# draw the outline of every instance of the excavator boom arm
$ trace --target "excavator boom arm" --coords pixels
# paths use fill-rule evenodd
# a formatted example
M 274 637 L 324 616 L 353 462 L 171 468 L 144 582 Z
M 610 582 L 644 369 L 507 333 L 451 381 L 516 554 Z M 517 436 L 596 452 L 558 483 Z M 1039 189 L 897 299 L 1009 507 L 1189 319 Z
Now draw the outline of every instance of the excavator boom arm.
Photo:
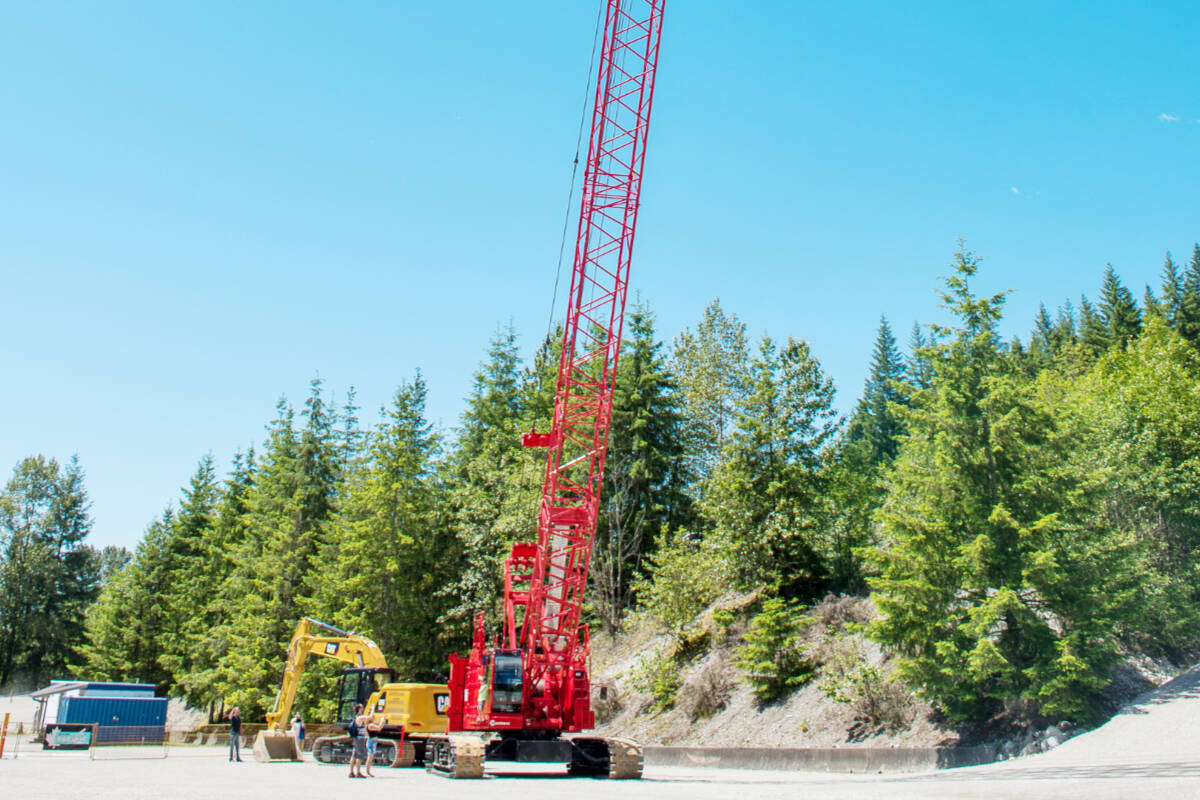
M 265 715 L 268 729 L 283 730 L 289 717 L 301 677 L 304 671 L 308 655 L 313 654 L 337 660 L 359 667 L 387 668 L 386 659 L 379 648 L 372 640 L 351 632 L 344 631 L 306 616 L 299 624 L 289 645 L 287 660 L 280 686 L 273 708 Z M 315 629 L 319 629 L 324 635 L 318 634 Z

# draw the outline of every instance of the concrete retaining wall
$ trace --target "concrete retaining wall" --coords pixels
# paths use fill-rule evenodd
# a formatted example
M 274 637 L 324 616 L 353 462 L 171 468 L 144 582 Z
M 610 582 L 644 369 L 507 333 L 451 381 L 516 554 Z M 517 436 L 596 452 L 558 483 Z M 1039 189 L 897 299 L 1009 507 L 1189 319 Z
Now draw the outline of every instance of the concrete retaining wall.
M 822 748 L 734 748 L 646 746 L 644 750 L 645 764 L 649 766 L 692 766 L 746 769 L 862 773 L 911 773 L 988 763 L 996 760 L 996 749 L 991 747 L 937 748 L 888 748 L 866 747 Z

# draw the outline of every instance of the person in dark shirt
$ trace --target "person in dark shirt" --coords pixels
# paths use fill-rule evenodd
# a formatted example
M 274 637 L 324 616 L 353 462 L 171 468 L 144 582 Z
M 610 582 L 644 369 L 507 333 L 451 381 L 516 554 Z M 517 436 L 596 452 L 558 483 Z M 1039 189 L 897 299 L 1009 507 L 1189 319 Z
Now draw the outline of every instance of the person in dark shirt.
M 240 741 L 241 723 L 242 721 L 239 707 L 234 707 L 231 712 L 229 717 L 230 737 L 230 745 L 229 760 L 241 762 L 240 753 Z

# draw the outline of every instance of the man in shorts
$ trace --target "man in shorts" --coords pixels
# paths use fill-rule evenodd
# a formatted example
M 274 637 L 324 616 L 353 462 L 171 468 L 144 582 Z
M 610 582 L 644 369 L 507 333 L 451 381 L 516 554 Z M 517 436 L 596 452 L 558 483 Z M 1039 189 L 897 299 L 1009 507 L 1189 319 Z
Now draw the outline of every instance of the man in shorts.
M 363 714 L 363 704 L 356 704 L 354 717 L 348 732 L 351 737 L 353 748 L 350 764 L 349 778 L 363 778 L 367 777 L 362 770 L 362 766 L 367 758 L 367 724 L 370 717 Z

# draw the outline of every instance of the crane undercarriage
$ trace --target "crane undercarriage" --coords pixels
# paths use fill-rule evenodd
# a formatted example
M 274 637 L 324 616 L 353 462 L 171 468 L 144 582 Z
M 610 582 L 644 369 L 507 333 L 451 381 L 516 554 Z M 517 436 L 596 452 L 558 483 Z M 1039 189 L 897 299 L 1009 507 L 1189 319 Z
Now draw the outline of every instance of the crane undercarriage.
M 585 736 L 546 738 L 533 738 L 514 736 L 493 736 L 459 733 L 431 737 L 428 741 L 425 765 L 427 771 L 445 777 L 470 779 L 483 777 L 485 760 L 491 762 L 562 764 L 571 775 L 625 779 L 639 779 L 643 769 L 643 755 L 641 746 L 631 740 Z

